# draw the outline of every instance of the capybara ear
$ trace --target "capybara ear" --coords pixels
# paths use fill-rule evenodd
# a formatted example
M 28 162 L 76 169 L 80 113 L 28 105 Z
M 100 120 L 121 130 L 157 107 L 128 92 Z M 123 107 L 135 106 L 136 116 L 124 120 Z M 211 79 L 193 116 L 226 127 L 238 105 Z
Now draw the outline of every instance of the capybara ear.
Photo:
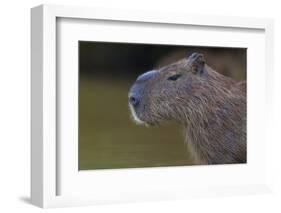
M 192 72 L 195 74 L 199 72 L 200 73 L 202 73 L 204 70 L 205 62 L 204 55 L 199 53 L 193 53 L 193 54 L 189 56 L 187 60 L 188 60 L 188 65 L 189 63 L 192 69 Z

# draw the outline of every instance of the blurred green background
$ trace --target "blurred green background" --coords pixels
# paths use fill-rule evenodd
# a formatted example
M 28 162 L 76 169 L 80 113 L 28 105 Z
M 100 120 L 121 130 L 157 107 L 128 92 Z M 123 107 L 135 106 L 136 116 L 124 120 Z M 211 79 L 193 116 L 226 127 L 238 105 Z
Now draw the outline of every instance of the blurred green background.
M 184 143 L 184 139 L 182 127 L 174 123 L 171 123 L 156 127 L 150 127 L 138 126 L 132 121 L 128 107 L 128 91 L 138 75 L 151 69 L 172 63 L 189 55 L 194 52 L 204 53 L 207 63 L 214 69 L 223 74 L 238 80 L 246 79 L 246 49 L 238 48 L 216 48 L 183 46 L 117 43 L 95 42 L 79 41 L 79 88 L 79 169 L 82 170 L 143 167 L 170 166 L 190 165 L 194 164 L 188 152 L 188 149 Z

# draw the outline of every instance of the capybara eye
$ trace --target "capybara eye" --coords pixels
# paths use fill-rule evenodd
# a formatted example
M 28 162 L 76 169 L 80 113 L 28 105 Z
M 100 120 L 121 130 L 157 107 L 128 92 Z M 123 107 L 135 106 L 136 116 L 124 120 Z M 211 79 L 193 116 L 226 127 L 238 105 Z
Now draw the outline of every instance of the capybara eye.
M 182 75 L 178 74 L 174 74 L 176 75 L 173 75 L 167 78 L 167 80 L 175 81 Z

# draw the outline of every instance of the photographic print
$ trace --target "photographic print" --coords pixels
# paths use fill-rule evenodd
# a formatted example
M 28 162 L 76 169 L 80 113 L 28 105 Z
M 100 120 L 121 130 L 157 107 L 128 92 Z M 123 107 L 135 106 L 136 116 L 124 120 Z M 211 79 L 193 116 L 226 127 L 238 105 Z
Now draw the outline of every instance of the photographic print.
M 156 167 L 247 163 L 246 121 L 247 115 L 246 76 L 247 48 L 208 47 L 169 45 L 79 41 L 79 170 Z

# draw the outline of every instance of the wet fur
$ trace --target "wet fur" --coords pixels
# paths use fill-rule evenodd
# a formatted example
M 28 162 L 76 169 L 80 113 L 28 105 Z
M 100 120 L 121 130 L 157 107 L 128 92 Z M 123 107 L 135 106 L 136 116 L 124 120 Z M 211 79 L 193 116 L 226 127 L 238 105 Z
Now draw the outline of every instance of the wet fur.
M 238 82 L 220 74 L 204 63 L 202 57 L 198 59 L 193 55 L 193 56 L 157 70 L 160 74 L 144 82 L 137 82 L 134 84 L 142 86 L 143 96 L 141 105 L 138 112 L 134 112 L 138 119 L 147 124 L 152 125 L 156 125 L 168 120 L 175 120 L 183 125 L 185 133 L 185 140 L 194 159 L 197 164 L 213 164 L 242 163 L 246 163 L 246 81 Z M 168 82 L 166 77 L 179 72 L 183 76 L 176 82 Z

